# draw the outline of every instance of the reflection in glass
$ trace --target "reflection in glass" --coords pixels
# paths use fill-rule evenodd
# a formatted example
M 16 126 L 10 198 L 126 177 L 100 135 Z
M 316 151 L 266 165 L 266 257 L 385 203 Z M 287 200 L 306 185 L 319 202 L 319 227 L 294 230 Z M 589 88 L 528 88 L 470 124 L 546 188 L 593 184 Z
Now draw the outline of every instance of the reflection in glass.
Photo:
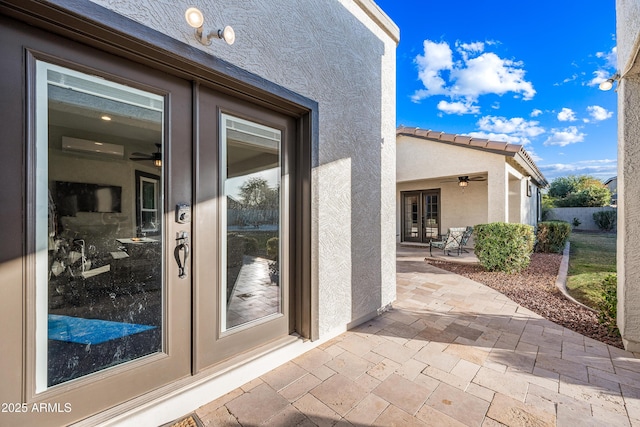
M 37 288 L 36 377 L 37 391 L 162 350 L 162 187 L 162 169 L 154 166 L 153 158 L 146 159 L 143 153 L 154 153 L 163 141 L 163 97 L 38 61 L 36 97 L 37 120 L 36 235 L 36 284 Z
M 226 215 L 223 220 L 226 224 L 226 238 L 223 244 L 223 258 L 226 265 L 223 269 L 222 331 L 281 312 L 280 259 L 281 199 L 280 195 L 281 173 L 281 131 L 230 116 L 223 115 L 223 175 Z
M 415 240 L 418 236 L 419 226 L 418 221 L 419 217 L 418 204 L 418 196 L 414 195 L 404 195 L 404 234 L 405 232 L 404 240 Z

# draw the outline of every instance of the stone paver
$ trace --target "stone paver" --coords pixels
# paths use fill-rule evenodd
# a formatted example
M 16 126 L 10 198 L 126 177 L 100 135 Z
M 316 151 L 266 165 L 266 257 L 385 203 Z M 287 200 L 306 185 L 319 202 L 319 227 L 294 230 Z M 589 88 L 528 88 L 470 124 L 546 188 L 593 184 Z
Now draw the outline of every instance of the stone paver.
M 438 269 L 424 262 L 425 249 L 400 247 L 397 256 L 397 298 L 391 310 L 315 348 L 295 359 L 198 409 L 196 413 L 205 425 L 270 426 L 482 426 L 627 426 L 640 425 L 640 360 L 637 355 L 590 339 L 545 320 L 493 290 L 470 280 Z

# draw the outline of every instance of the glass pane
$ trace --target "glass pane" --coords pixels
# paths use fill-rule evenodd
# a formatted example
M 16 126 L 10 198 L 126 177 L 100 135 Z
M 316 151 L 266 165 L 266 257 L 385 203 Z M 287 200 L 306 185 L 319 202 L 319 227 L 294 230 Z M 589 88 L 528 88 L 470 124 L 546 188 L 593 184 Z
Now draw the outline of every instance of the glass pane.
M 36 258 L 37 316 L 36 373 L 37 391 L 162 350 L 163 255 L 161 218 L 162 167 L 154 166 L 154 155 L 163 141 L 163 97 L 39 61 L 37 69 L 36 106 L 37 110 L 36 245 L 40 249 Z M 137 197 L 138 171 L 159 178 L 142 187 L 143 197 Z M 158 233 L 152 237 L 140 237 L 139 212 L 144 223 L 153 223 Z
M 438 223 L 438 195 L 426 194 L 424 197 L 425 208 L 424 211 L 424 217 L 423 221 L 425 229 L 424 232 L 424 236 L 425 240 L 438 239 L 438 232 L 439 228 Z
M 142 183 L 142 201 L 141 201 L 143 209 L 155 209 L 155 206 L 156 200 L 155 201 L 156 193 L 155 183 L 149 182 L 144 180 Z
M 223 220 L 226 224 L 226 237 L 223 247 L 225 265 L 223 269 L 222 331 L 281 312 L 280 260 L 281 200 L 280 194 L 281 174 L 281 131 L 223 114 L 223 157 L 225 163 L 223 176 L 226 214 Z
M 419 215 L 418 196 L 414 195 L 404 195 L 404 234 L 405 240 L 407 240 L 419 238 Z

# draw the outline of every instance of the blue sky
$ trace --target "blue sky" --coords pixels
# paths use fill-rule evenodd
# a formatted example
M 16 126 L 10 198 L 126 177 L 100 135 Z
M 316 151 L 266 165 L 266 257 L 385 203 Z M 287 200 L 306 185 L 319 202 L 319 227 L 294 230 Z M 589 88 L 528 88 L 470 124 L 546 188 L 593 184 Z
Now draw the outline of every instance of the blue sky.
M 374 0 L 400 28 L 400 43 L 397 49 L 397 125 L 402 125 L 523 144 L 549 182 L 559 176 L 588 174 L 604 180 L 617 174 L 617 96 L 614 90 L 605 92 L 598 89 L 598 84 L 616 72 L 615 0 L 494 0 L 472 1 L 412 0 Z

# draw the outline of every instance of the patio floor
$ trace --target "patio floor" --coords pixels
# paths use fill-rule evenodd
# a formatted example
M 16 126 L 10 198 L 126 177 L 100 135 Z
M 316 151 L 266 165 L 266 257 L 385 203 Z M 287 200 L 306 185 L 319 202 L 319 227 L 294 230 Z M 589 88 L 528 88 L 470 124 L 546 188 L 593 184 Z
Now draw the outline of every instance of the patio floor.
M 205 425 L 218 426 L 350 426 L 376 425 L 381 426 L 621 426 L 640 425 L 640 360 L 633 354 L 585 337 L 555 324 L 516 304 L 498 292 L 470 280 L 436 268 L 424 262 L 425 249 L 399 246 L 397 256 L 397 300 L 390 311 L 325 343 L 253 381 L 198 409 L 196 413 Z

